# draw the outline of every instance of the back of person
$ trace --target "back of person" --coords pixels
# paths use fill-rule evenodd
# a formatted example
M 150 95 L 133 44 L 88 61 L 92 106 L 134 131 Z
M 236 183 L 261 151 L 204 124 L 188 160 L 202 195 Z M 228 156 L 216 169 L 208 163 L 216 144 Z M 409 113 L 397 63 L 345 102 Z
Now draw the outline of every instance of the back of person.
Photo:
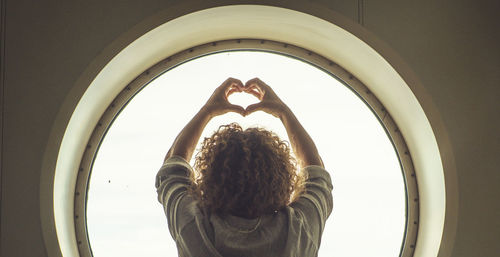
M 156 179 L 156 184 L 159 202 L 163 204 L 170 232 L 177 245 L 179 256 L 317 256 L 325 223 L 332 210 L 331 178 L 324 168 L 314 143 L 295 117 L 267 85 L 257 79 L 249 81 L 245 86 L 238 80 L 229 79 L 219 87 L 201 110 L 186 126 L 181 132 L 168 153 Z M 229 111 L 238 112 L 244 116 L 256 110 L 263 110 L 281 119 L 287 130 L 293 149 L 303 168 L 297 174 L 294 160 L 285 141 L 281 141 L 274 133 L 258 128 L 242 129 L 237 123 L 223 126 L 209 138 L 204 139 L 201 151 L 197 154 L 194 168 L 187 162 L 191 157 L 202 130 L 211 118 Z M 245 109 L 227 103 L 227 96 L 232 93 L 242 91 L 255 95 L 261 102 Z

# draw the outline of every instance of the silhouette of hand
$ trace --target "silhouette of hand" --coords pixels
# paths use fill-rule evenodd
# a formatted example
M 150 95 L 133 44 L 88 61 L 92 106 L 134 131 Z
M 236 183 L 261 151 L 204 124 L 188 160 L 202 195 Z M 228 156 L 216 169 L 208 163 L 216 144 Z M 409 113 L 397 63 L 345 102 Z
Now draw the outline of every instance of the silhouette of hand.
M 251 94 L 258 98 L 260 102 L 255 104 L 249 105 L 245 110 L 245 116 L 256 111 L 260 110 L 270 114 L 276 117 L 280 118 L 283 113 L 287 110 L 287 106 L 284 103 L 276 94 L 271 87 L 266 84 L 258 78 L 254 78 L 246 82 L 244 88 L 243 87 L 244 92 Z
M 233 78 L 229 78 L 221 84 L 213 93 L 207 102 L 204 107 L 212 117 L 224 114 L 228 112 L 235 112 L 240 114 L 244 116 L 246 112 L 244 108 L 238 105 L 231 104 L 228 100 L 228 96 L 236 92 L 243 92 L 244 88 L 243 84 L 240 80 Z

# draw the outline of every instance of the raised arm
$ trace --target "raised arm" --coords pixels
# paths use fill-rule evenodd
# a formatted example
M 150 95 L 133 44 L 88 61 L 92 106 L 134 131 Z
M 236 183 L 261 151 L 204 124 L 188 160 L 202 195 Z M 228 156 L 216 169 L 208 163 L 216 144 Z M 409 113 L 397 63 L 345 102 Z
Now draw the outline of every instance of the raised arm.
M 292 147 L 296 155 L 300 162 L 302 167 L 313 165 L 318 165 L 323 167 L 323 163 L 316 147 L 312 139 L 293 113 L 289 108 L 276 94 L 270 87 L 259 79 L 256 78 L 249 81 L 245 84 L 245 92 L 249 93 L 257 97 L 262 102 L 248 106 L 246 110 L 246 114 L 259 110 L 266 112 L 280 119 L 282 122 L 286 130 Z
M 245 91 L 254 95 L 262 101 L 246 108 L 247 114 L 257 110 L 261 110 L 280 118 L 285 127 L 293 149 L 304 171 L 308 175 L 304 185 L 304 189 L 299 198 L 289 205 L 296 212 L 301 214 L 297 216 L 303 217 L 304 222 L 304 226 L 310 239 L 318 249 L 321 243 L 321 238 L 325 225 L 326 221 L 332 210 L 333 206 L 331 178 L 324 168 L 323 162 L 313 141 L 296 117 L 288 107 L 275 93 L 268 85 L 256 78 L 247 82 L 245 86 Z
M 165 160 L 174 155 L 182 157 L 189 162 L 192 156 L 202 132 L 209 121 L 214 117 L 230 112 L 235 112 L 244 115 L 245 111 L 241 106 L 233 105 L 228 102 L 228 96 L 235 92 L 243 92 L 243 85 L 241 81 L 233 78 L 229 78 L 221 84 L 214 92 L 207 102 L 183 129 L 178 135 L 166 156 Z

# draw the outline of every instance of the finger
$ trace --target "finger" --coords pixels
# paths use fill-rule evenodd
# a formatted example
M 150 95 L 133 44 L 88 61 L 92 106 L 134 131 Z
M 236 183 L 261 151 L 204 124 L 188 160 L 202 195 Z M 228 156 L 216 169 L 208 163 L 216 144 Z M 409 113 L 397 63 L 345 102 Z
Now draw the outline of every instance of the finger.
M 238 105 L 235 105 L 232 104 L 228 105 L 228 110 L 232 111 L 233 112 L 239 113 L 240 115 L 245 116 L 246 112 L 244 108 Z
M 232 79 L 231 77 L 226 80 L 227 84 L 231 85 L 229 86 L 237 85 L 238 87 L 243 88 L 244 86 L 241 80 L 233 78 Z
M 225 96 L 226 96 L 226 98 L 230 96 L 232 94 L 236 92 L 239 92 L 239 90 L 235 89 L 229 89 Z
M 254 78 L 250 80 L 248 80 L 245 84 L 245 86 L 248 86 L 252 84 L 257 84 L 257 85 L 261 84 L 265 84 L 258 78 Z
M 246 85 L 244 88 L 245 91 L 255 90 L 256 91 L 263 94 L 264 92 L 264 90 L 257 84 L 248 84 L 250 85 Z
M 244 86 L 241 80 L 232 78 L 231 77 L 228 81 L 228 85 L 232 86 L 236 86 L 241 88 L 245 87 Z
M 247 82 L 244 86 L 244 90 L 249 90 L 255 88 L 259 88 L 259 90 L 261 90 L 258 84 L 256 83 L 248 83 L 251 81 Z
M 246 107 L 245 111 L 246 115 L 247 115 L 256 111 L 262 110 L 262 105 L 259 103 L 255 103 L 257 104 L 252 104 Z
M 253 86 L 257 87 L 262 93 L 263 95 L 265 91 L 266 91 L 269 86 L 268 85 L 258 78 L 254 78 L 246 82 L 245 85 L 246 88 L 249 88 Z
M 242 92 L 243 90 L 242 86 L 238 83 L 232 83 L 226 88 L 225 92 L 225 96 L 226 98 L 230 95 L 236 92 Z
M 254 96 L 260 100 L 262 100 L 263 96 L 261 93 L 255 90 L 247 90 L 249 91 L 245 91 L 245 92 Z
M 260 100 L 262 100 L 264 95 L 264 93 L 261 88 L 257 85 L 252 85 L 250 86 L 245 88 L 245 92 L 253 95 L 259 99 Z
M 240 80 L 233 78 L 229 77 L 231 78 L 227 78 L 218 88 L 220 90 L 224 90 L 222 91 L 227 92 L 227 89 L 233 86 L 233 85 L 237 85 L 237 87 L 242 88 L 243 88 L 243 84 Z
M 235 87 L 230 87 L 232 88 L 228 88 L 225 95 L 226 97 L 226 98 L 232 94 L 237 92 L 241 92 L 243 91 L 239 88 Z

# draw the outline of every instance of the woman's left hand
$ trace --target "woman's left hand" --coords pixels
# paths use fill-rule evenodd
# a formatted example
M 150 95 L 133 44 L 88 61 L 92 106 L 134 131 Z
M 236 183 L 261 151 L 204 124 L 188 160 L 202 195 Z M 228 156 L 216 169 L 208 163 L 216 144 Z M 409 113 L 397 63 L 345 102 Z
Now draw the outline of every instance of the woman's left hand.
M 224 114 L 228 112 L 234 112 L 238 113 L 243 116 L 245 115 L 245 109 L 238 105 L 231 104 L 228 100 L 228 96 L 236 92 L 243 92 L 244 88 L 243 84 L 240 80 L 233 78 L 229 78 L 221 84 L 214 92 L 206 103 L 203 108 L 212 117 Z

